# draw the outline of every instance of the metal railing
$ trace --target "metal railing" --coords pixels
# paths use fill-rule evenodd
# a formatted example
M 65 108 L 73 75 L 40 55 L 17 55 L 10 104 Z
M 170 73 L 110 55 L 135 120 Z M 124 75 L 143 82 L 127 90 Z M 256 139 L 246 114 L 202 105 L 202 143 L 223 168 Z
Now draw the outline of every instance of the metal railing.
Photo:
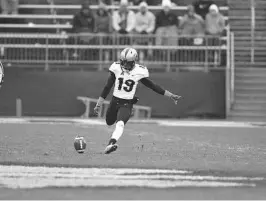
M 124 47 L 133 46 L 139 51 L 139 58 L 145 65 L 166 66 L 166 70 L 170 70 L 171 66 L 176 65 L 190 65 L 203 66 L 206 68 L 213 66 L 218 67 L 222 64 L 222 51 L 226 52 L 229 47 L 228 44 L 230 33 L 225 37 L 211 37 L 195 38 L 180 36 L 171 36 L 159 37 L 155 35 L 128 35 L 130 36 L 112 34 L 108 35 L 104 34 L 64 34 L 0 34 L 0 46 L 2 50 L 2 61 L 16 63 L 34 63 L 43 64 L 47 67 L 51 64 L 61 64 L 65 65 L 76 64 L 98 64 L 102 65 L 107 64 L 118 59 L 118 54 Z
M 230 33 L 230 37 L 228 39 L 228 44 L 229 48 L 227 50 L 227 56 L 226 75 L 226 116 L 229 116 L 232 110 L 235 99 L 235 44 L 234 33 Z
M 66 68 L 72 64 L 79 65 L 89 68 L 93 66 L 100 70 L 106 67 L 109 67 L 111 63 L 119 59 L 119 54 L 122 49 L 126 47 L 131 46 L 137 49 L 139 53 L 139 62 L 151 68 L 159 68 L 170 72 L 172 68 L 176 68 L 185 67 L 183 68 L 194 67 L 203 69 L 206 71 L 213 68 L 221 68 L 226 70 L 226 109 L 227 115 L 230 113 L 234 99 L 234 79 L 235 75 L 234 60 L 234 34 L 230 33 L 228 28 L 227 36 L 223 37 L 211 37 L 207 36 L 202 38 L 195 38 L 180 36 L 166 36 L 162 38 L 158 38 L 158 36 L 154 35 L 147 36 L 143 35 L 133 35 L 125 36 L 126 35 L 87 34 L 0 34 L 0 52 L 1 60 L 6 63 L 20 64 L 38 64 L 48 70 L 53 65 Z M 223 66 L 223 59 L 227 60 Z M 225 53 L 225 58 L 222 57 Z
M 74 9 L 76 10 L 81 9 L 81 5 L 50 5 L 32 4 L 21 4 L 20 3 L 19 8 L 28 9 L 48 9 L 52 8 L 59 9 L 69 9 L 73 10 Z M 175 6 L 171 8 L 171 9 L 175 11 L 185 11 L 187 8 L 187 6 Z M 163 8 L 160 6 L 148 6 L 148 9 L 152 11 L 154 10 L 155 11 L 160 10 Z M 117 5 L 108 5 L 107 8 L 110 9 L 115 10 L 113 9 L 117 9 L 120 7 Z M 218 8 L 222 11 L 227 11 L 229 10 L 228 6 L 222 6 Z M 134 10 L 139 10 L 139 6 L 130 6 L 127 8 Z M 96 10 L 100 7 L 97 5 L 92 5 L 89 7 L 93 10 Z
M 255 34 L 256 18 L 255 2 L 254 0 L 250 0 L 251 2 L 250 1 L 251 7 L 251 54 L 250 52 L 251 56 L 251 63 L 254 64 L 255 53 L 255 49 L 254 40 Z

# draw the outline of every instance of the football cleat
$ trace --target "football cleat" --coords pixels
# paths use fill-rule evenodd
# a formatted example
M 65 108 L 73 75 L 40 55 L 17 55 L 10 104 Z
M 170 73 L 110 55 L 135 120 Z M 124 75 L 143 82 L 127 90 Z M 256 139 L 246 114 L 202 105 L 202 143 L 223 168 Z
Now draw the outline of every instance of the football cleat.
M 115 151 L 117 151 L 115 150 L 119 147 L 118 146 L 117 144 L 111 144 L 107 146 L 104 152 L 105 154 L 109 154 Z

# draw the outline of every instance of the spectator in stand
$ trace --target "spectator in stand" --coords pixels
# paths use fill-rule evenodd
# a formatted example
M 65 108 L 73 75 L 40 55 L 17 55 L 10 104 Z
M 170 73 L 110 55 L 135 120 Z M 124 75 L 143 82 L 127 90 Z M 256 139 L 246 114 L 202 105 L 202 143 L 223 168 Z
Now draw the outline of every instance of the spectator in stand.
M 146 3 L 149 5 L 156 6 L 161 5 L 162 1 L 163 0 L 146 0 Z
M 172 4 L 171 0 L 163 0 L 162 3 L 163 10 L 157 14 L 156 19 L 156 45 L 167 45 L 175 46 L 177 45 L 177 41 L 178 29 L 177 31 L 178 20 L 177 16 L 173 13 L 171 11 Z
M 103 3 L 107 5 L 111 5 L 112 4 L 112 0 L 102 0 Z
M 193 44 L 199 45 L 203 43 L 203 37 L 205 33 L 205 23 L 201 16 L 195 13 L 194 7 L 191 5 L 189 5 L 188 8 L 188 13 L 181 19 L 179 29 L 180 27 L 182 35 L 185 37 L 182 41 L 184 46 L 185 45 L 195 45 Z
M 121 0 L 119 10 L 115 11 L 114 11 L 112 19 L 113 21 L 113 29 L 118 33 L 122 34 L 126 34 L 130 33 L 134 30 L 136 17 L 134 12 L 128 9 L 128 1 L 126 0 Z
M 18 4 L 19 4 L 18 0 L 0 0 L 1 2 L 2 15 L 3 14 L 5 15 L 10 14 L 18 14 Z
M 196 0 L 198 1 L 194 2 L 194 5 L 193 3 L 195 10 L 195 12 L 199 15 L 200 15 L 204 20 L 206 16 L 209 11 L 209 7 L 213 4 L 214 4 L 214 1 L 212 0 Z
M 95 28 L 95 19 L 93 14 L 87 1 L 82 6 L 81 10 L 74 16 L 73 21 L 73 31 L 76 33 L 93 33 Z M 93 37 L 92 36 L 82 35 L 84 36 L 80 36 L 80 38 L 81 42 L 85 43 L 89 43 L 92 41 Z
M 118 37 L 115 43 L 118 45 L 130 45 L 131 41 L 130 42 L 130 38 L 128 35 L 132 34 L 135 28 L 135 23 L 136 17 L 134 12 L 133 11 L 128 9 L 128 0 L 121 0 L 119 9 L 118 10 L 113 12 L 112 23 L 115 33 L 123 35 L 124 36 L 119 36 L 118 34 Z M 118 50 L 117 53 L 117 58 L 121 57 L 120 56 L 120 50 Z
M 220 13 L 218 8 L 217 5 L 213 4 L 212 4 L 209 9 L 209 13 L 206 16 L 206 34 L 212 36 L 208 38 L 207 45 L 216 46 L 221 46 L 222 44 L 221 36 L 222 36 L 225 29 L 225 23 L 224 16 L 221 14 Z M 222 61 L 223 64 L 225 60 L 224 54 L 222 54 L 218 51 L 209 51 L 208 55 L 208 59 L 212 61 L 216 64 L 220 63 L 219 62 L 219 57 L 221 57 Z
M 153 33 L 153 32 L 155 28 L 155 17 L 153 13 L 148 10 L 148 6 L 146 2 L 141 2 L 139 6 L 140 8 L 139 12 L 136 15 L 136 27 L 135 29 L 137 33 L 142 34 L 149 34 Z
M 100 33 L 111 33 L 112 31 L 112 19 L 105 4 L 101 2 L 100 2 L 98 10 L 96 11 L 95 22 L 95 32 Z
M 136 27 L 135 29 L 136 33 L 141 34 L 145 37 L 136 38 L 136 43 L 140 45 L 152 45 L 152 41 L 151 34 L 154 32 L 155 28 L 155 17 L 153 13 L 148 10 L 148 6 L 146 2 L 141 2 L 139 6 L 139 11 L 136 15 Z M 144 55 L 145 54 L 141 51 L 139 55 L 140 59 L 140 61 L 143 61 Z M 150 51 L 148 51 L 148 56 L 151 57 L 152 52 Z
M 142 0 L 129 0 L 130 4 L 135 5 L 135 6 L 138 5 L 142 2 L 145 2 Z
M 217 5 L 213 4 L 212 4 L 209 9 L 209 13 L 206 16 L 206 21 L 205 19 L 206 27 L 206 33 L 209 35 L 221 36 L 222 35 L 224 30 L 225 30 L 225 23 L 224 16 L 220 13 L 218 8 Z
M 104 34 L 108 34 L 112 32 L 112 19 L 105 4 L 101 2 L 100 1 L 99 8 L 96 12 L 95 21 L 95 32 L 97 33 Z M 107 36 L 103 35 L 104 36 L 99 36 L 100 38 L 101 39 L 97 40 L 97 44 L 104 45 L 110 45 L 112 42 L 111 37 L 106 35 Z M 104 50 L 102 55 L 98 55 L 101 57 L 105 57 L 101 60 L 105 60 L 105 62 L 108 62 L 110 53 L 108 50 Z

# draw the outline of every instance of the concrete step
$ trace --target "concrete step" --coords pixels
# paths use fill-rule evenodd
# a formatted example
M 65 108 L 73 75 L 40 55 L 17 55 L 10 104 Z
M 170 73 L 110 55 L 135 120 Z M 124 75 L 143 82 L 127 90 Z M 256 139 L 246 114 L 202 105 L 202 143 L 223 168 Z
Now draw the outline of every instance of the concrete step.
M 238 117 L 242 118 L 245 117 L 243 118 L 258 119 L 266 119 L 266 112 L 262 112 L 258 113 L 260 112 L 244 111 L 232 111 L 230 116 L 234 118 L 240 118 Z
M 250 75 L 241 75 L 237 73 L 236 72 L 235 81 L 239 82 L 246 81 L 254 81 L 254 83 L 260 83 L 264 84 L 265 82 L 266 77 L 265 74 L 259 75 L 255 74 L 257 75 L 252 74 Z
M 237 79 L 235 83 L 236 85 L 243 86 L 243 87 L 246 86 L 256 86 L 265 87 L 266 90 L 266 79 L 245 79 L 247 80 L 243 79 Z
M 252 105 L 260 105 L 266 108 L 266 101 L 264 100 L 248 99 L 235 99 L 235 101 L 234 106 L 239 105 L 247 106 L 248 107 Z
M 233 107 L 233 111 L 236 112 L 248 112 L 248 113 L 250 112 L 254 114 L 265 114 L 266 116 L 266 107 L 260 106 L 252 106 L 246 107 L 241 105 L 237 105 Z
M 242 37 L 248 37 L 252 34 L 248 31 L 250 30 L 243 31 L 240 31 L 232 29 L 233 33 L 234 31 L 235 38 Z
M 265 63 L 258 63 L 255 65 L 260 65 L 261 67 L 257 67 L 250 63 L 246 63 L 238 61 L 237 63 L 236 61 L 236 65 L 235 72 L 237 73 L 241 72 L 248 73 L 264 73 L 266 72 L 266 68 L 264 67 L 266 67 Z M 262 66 L 264 68 L 261 68 Z
M 236 93 L 235 95 L 235 99 L 238 100 L 252 100 L 250 101 L 256 100 L 261 101 L 265 101 L 265 105 L 266 103 L 266 94 L 262 93 Z
M 266 124 L 266 118 L 262 117 L 252 117 L 240 116 L 232 114 L 232 115 L 227 118 L 228 120 L 233 121 L 249 122 L 265 122 Z
M 262 80 L 266 79 L 266 72 L 264 73 L 265 72 L 261 73 L 248 73 L 238 72 L 234 72 L 236 73 L 235 80 L 251 79 L 251 80 L 255 79 L 259 80 L 264 79 Z
M 237 86 L 236 84 L 235 89 L 235 93 L 242 94 L 250 94 L 248 93 L 252 94 L 250 93 L 257 94 L 261 94 L 266 93 L 266 89 L 262 87 L 247 87 Z
M 251 62 L 251 57 L 243 56 L 239 55 L 238 56 L 236 52 L 235 59 L 236 61 L 240 61 L 248 63 Z
M 230 20 L 230 16 L 245 16 L 243 15 L 247 16 L 251 16 L 251 11 L 250 7 L 241 7 L 238 9 L 230 9 L 229 12 L 229 18 Z

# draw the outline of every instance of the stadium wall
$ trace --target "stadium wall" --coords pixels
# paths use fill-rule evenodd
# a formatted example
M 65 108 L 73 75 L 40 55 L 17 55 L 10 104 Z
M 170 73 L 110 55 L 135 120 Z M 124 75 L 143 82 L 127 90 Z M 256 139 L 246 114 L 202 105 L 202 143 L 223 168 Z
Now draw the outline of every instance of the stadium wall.
M 28 116 L 66 116 L 73 117 L 82 115 L 85 108 L 83 104 L 75 98 L 78 96 L 86 96 L 97 99 L 107 79 L 108 73 L 104 72 L 72 72 L 65 71 L 63 72 L 37 72 L 27 71 L 20 69 L 11 69 L 6 69 L 5 76 L 5 82 L 0 92 L 0 116 L 14 116 L 16 113 L 16 99 L 21 97 L 23 106 L 23 115 Z M 149 105 L 153 108 L 152 117 L 169 118 L 173 117 L 180 118 L 178 117 L 200 116 L 225 117 L 225 85 L 224 72 L 209 72 L 211 73 L 197 72 L 161 73 L 152 73 L 151 78 L 159 84 L 172 91 L 183 96 L 183 98 L 178 105 L 174 105 L 170 100 L 151 91 L 140 84 L 137 93 L 140 98 L 139 105 Z

